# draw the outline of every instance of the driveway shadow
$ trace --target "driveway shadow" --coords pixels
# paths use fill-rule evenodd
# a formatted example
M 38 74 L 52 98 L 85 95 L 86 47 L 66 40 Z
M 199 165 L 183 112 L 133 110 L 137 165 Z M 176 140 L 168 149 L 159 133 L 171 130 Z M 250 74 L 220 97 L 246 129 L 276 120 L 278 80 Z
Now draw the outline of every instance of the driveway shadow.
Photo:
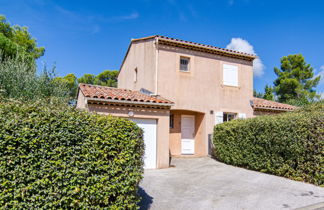
M 145 210 L 149 209 L 151 205 L 153 202 L 153 197 L 152 197 L 146 193 L 146 191 L 141 187 L 139 187 L 138 192 L 138 193 L 141 197 L 141 201 L 139 202 L 140 210 Z

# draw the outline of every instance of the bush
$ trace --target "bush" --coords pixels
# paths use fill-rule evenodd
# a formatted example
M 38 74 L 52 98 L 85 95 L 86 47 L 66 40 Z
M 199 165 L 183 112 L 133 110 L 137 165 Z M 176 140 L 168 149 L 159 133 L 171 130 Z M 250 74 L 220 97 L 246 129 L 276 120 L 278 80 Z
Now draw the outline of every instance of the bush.
M 282 176 L 296 180 L 309 182 L 318 185 L 324 185 L 324 122 L 324 104 L 318 104 L 294 112 L 269 116 L 264 116 L 243 120 L 236 120 L 215 126 L 213 141 L 215 148 L 214 154 L 219 160 L 229 164 L 276 175 Z
M 138 197 L 137 192 L 138 184 L 142 177 L 143 169 L 143 163 L 142 156 L 144 151 L 143 134 L 141 129 L 133 122 L 123 119 L 107 116 L 101 116 L 78 111 L 64 106 L 60 107 L 39 104 L 27 105 L 20 103 L 0 102 L 0 208 L 29 209 L 35 209 L 42 208 L 46 209 L 89 208 L 130 209 L 137 208 Z

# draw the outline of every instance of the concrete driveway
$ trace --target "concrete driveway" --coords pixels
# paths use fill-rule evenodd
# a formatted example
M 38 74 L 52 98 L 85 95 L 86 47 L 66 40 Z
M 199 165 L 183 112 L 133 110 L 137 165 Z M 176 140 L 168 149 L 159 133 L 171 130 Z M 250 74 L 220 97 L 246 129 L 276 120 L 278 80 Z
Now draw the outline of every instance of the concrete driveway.
M 324 209 L 324 188 L 275 176 L 265 174 L 231 166 L 218 162 L 210 158 L 199 158 L 191 159 L 173 159 L 172 163 L 175 167 L 166 169 L 146 170 L 144 174 L 144 178 L 140 185 L 140 193 L 143 199 L 140 204 L 142 209 L 181 209 L 185 210 L 190 209 L 231 209 L 245 209 L 250 210 L 255 209 L 259 210 L 266 209 L 294 209 L 298 208 L 309 209 Z

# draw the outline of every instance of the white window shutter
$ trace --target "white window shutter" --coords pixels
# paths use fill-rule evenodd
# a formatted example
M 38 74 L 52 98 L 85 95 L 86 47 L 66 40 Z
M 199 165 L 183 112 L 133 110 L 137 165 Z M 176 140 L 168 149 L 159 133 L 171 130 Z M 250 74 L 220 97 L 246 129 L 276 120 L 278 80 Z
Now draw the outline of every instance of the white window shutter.
M 223 123 L 223 112 L 216 112 L 215 117 L 215 124 L 218 124 Z
M 244 113 L 239 113 L 238 116 L 239 119 L 245 119 L 246 118 L 246 114 Z
M 238 67 L 233 65 L 223 64 L 223 84 L 225 85 L 234 86 L 238 86 Z

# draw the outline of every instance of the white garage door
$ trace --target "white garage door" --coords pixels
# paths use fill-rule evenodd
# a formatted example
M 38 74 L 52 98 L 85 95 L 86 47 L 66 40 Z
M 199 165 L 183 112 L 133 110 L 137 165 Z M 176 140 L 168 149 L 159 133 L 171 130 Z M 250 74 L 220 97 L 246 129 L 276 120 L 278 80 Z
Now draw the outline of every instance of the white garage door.
M 129 119 L 135 122 L 138 126 L 144 130 L 144 139 L 145 147 L 144 164 L 144 168 L 147 169 L 151 169 L 156 168 L 156 144 L 157 140 L 156 135 L 156 130 L 157 124 L 156 120 L 152 119 Z

